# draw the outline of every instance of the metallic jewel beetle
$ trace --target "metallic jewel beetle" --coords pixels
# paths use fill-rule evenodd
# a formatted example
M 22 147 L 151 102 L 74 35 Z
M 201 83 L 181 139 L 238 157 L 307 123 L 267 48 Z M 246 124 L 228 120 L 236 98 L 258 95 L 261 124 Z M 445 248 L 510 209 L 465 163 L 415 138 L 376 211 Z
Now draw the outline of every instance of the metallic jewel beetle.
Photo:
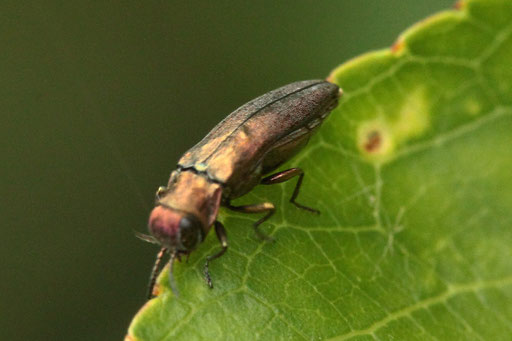
M 247 213 L 267 213 L 253 225 L 257 235 L 264 239 L 270 239 L 258 230 L 259 225 L 271 217 L 275 209 L 274 205 L 269 202 L 240 206 L 231 206 L 231 200 L 246 194 L 258 184 L 270 185 L 280 183 L 299 176 L 290 202 L 298 207 L 316 213 L 320 212 L 296 202 L 304 175 L 303 169 L 293 168 L 262 177 L 274 170 L 304 147 L 313 133 L 336 105 L 342 93 L 337 85 L 321 80 L 310 80 L 289 84 L 265 94 L 240 107 L 222 121 L 201 141 L 184 154 L 178 163 L 177 169 L 172 172 L 167 186 L 159 188 L 156 194 L 156 205 L 150 214 L 149 223 L 150 235 L 138 234 L 138 238 L 161 245 L 150 280 L 148 297 L 151 297 L 160 262 L 165 252 L 170 254 L 170 281 L 171 287 L 175 293 L 176 289 L 172 275 L 173 262 L 182 255 L 187 255 L 200 244 L 213 225 L 222 248 L 219 252 L 208 257 L 204 269 L 205 280 L 209 286 L 213 287 L 208 270 L 209 262 L 223 255 L 228 248 L 227 237 L 224 226 L 216 219 L 220 205 L 235 211 Z

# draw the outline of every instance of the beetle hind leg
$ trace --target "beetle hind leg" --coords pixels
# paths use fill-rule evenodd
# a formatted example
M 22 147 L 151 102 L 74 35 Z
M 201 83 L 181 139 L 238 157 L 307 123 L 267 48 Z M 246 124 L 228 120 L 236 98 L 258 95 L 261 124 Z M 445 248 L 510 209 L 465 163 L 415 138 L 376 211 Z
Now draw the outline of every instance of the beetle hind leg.
M 301 168 L 292 168 L 287 170 L 270 175 L 266 177 L 261 180 L 261 184 L 266 185 L 271 185 L 281 183 L 289 180 L 294 177 L 298 176 L 298 179 L 295 188 L 291 197 L 289 201 L 297 207 L 311 212 L 316 214 L 320 214 L 319 210 L 306 206 L 295 201 L 299 193 L 305 173 Z
M 237 206 L 233 206 L 229 203 L 226 204 L 226 207 L 231 210 L 244 213 L 262 213 L 266 212 L 268 213 L 252 225 L 254 229 L 256 234 L 260 239 L 268 241 L 273 241 L 274 239 L 262 232 L 259 228 L 260 225 L 267 220 L 273 215 L 275 211 L 275 207 L 272 203 L 268 202 L 262 203 L 249 205 Z

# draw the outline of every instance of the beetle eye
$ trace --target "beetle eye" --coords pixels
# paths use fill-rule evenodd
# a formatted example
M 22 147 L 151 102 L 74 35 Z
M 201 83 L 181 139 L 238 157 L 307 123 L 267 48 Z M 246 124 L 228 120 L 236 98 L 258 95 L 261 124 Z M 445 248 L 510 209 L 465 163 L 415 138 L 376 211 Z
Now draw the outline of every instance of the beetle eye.
M 191 250 L 202 240 L 201 235 L 202 227 L 200 222 L 195 216 L 191 215 L 185 215 L 180 221 L 179 227 L 180 235 L 180 241 L 181 247 L 185 250 Z

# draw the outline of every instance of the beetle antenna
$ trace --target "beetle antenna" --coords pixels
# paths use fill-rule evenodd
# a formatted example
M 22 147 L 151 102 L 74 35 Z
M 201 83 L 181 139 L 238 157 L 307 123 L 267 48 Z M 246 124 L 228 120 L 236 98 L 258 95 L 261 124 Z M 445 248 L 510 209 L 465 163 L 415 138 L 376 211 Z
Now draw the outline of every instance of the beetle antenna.
M 150 280 L 148 285 L 148 289 L 147 298 L 150 299 L 153 297 L 153 289 L 158 275 L 160 271 L 159 272 L 159 267 L 162 259 L 164 255 L 167 250 L 166 248 L 163 248 L 158 252 L 156 260 L 151 273 Z
M 176 298 L 179 295 L 176 284 L 174 280 L 173 272 L 173 268 L 174 262 L 177 257 L 177 252 L 175 249 L 171 254 L 169 265 L 169 275 L 170 285 L 171 291 L 175 294 Z
M 160 244 L 158 240 L 154 237 L 150 235 L 144 234 L 137 231 L 133 231 L 136 237 L 141 240 L 147 242 L 154 244 Z

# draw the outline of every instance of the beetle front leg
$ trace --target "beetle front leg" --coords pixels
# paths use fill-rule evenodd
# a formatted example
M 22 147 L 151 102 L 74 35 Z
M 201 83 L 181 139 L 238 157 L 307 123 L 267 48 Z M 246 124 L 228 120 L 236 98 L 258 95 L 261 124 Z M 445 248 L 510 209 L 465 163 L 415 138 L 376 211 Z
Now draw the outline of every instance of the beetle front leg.
M 270 185 L 280 183 L 287 181 L 296 176 L 299 176 L 293 193 L 289 201 L 297 207 L 320 215 L 320 211 L 316 209 L 300 204 L 295 201 L 299 193 L 302 182 L 304 175 L 304 171 L 300 168 L 292 168 L 287 170 L 270 175 L 266 177 L 261 180 L 261 184 L 266 185 Z
M 253 225 L 255 232 L 259 238 L 268 241 L 273 241 L 273 238 L 265 234 L 259 229 L 259 225 L 260 225 L 267 220 L 273 215 L 275 211 L 275 207 L 272 203 L 268 202 L 257 204 L 238 206 L 233 206 L 228 202 L 226 205 L 227 208 L 234 211 L 245 213 L 259 213 L 268 212 L 267 214 L 256 222 Z
M 221 244 L 222 250 L 215 254 L 207 257 L 203 272 L 205 277 L 205 281 L 210 288 L 213 288 L 213 286 L 209 272 L 209 262 L 223 255 L 226 251 L 228 247 L 227 238 L 227 234 L 225 230 L 223 225 L 219 221 L 215 221 L 214 224 L 216 234 L 218 239 Z

